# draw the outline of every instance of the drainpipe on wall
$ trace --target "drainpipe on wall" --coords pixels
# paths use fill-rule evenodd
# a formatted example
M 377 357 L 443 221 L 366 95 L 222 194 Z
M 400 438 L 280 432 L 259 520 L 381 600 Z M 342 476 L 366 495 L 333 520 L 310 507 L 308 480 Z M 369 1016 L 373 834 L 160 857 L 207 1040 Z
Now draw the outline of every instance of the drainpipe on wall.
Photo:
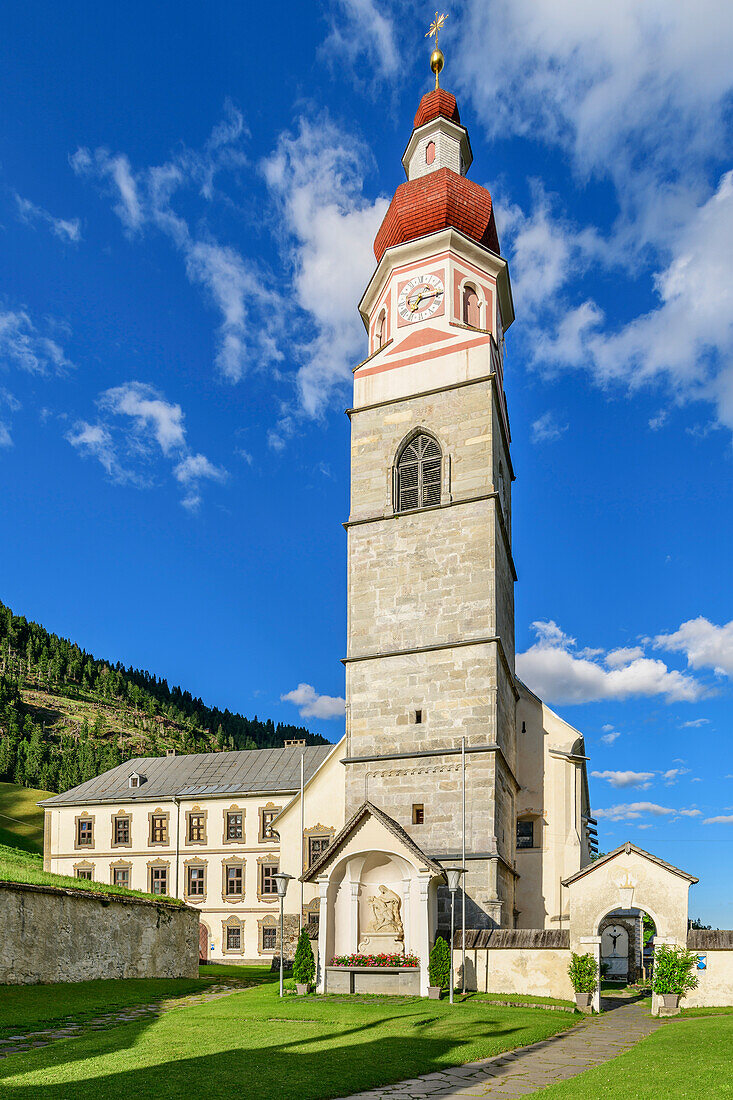
M 466 928 L 466 902 L 465 883 L 466 861 L 466 755 L 465 751 L 466 745 L 466 738 L 462 735 L 461 742 L 462 793 L 462 859 L 463 877 L 461 883 L 462 917 L 462 993 L 466 993 L 466 946 L 465 942 Z
M 304 855 L 302 859 L 306 866 L 308 866 L 308 852 L 305 846 L 305 826 L 304 803 L 304 753 L 302 753 L 300 764 L 300 782 L 301 838 L 301 851 Z M 303 922 L 304 896 L 304 884 L 302 880 L 302 872 L 301 870 L 300 893 L 300 901 L 299 928 L 302 932 Z
M 176 854 L 175 877 L 175 897 L 179 898 L 179 866 L 180 844 L 180 800 L 176 795 L 172 798 L 177 808 L 176 821 Z

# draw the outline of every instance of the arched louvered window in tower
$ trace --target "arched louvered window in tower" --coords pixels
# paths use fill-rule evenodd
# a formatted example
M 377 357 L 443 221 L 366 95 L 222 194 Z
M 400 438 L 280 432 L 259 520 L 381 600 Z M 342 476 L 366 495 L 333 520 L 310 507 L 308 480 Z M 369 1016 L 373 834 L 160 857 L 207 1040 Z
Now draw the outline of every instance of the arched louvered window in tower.
M 480 303 L 478 295 L 475 289 L 468 284 L 463 291 L 463 320 L 464 324 L 474 327 L 480 327 Z
M 434 438 L 424 433 L 419 433 L 403 449 L 397 462 L 396 511 L 400 512 L 441 503 L 441 477 L 442 459 L 440 447 Z

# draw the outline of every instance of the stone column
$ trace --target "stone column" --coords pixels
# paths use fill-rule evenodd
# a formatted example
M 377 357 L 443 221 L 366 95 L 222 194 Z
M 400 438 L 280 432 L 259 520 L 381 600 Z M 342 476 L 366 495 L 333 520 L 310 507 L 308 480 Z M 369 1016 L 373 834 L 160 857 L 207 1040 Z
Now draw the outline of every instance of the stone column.
M 429 894 L 430 878 L 426 875 L 421 875 L 417 883 L 413 879 L 412 888 L 419 890 L 419 899 L 417 907 L 418 925 L 416 932 L 415 952 L 418 956 L 420 961 L 420 996 L 427 996 L 429 981 L 428 968 L 430 945 L 430 909 Z
M 351 881 L 350 886 L 351 891 L 350 912 L 350 941 L 352 946 L 351 950 L 355 953 L 358 951 L 359 937 L 359 907 L 360 883 Z
M 318 880 L 320 895 L 319 916 L 318 954 L 317 977 L 317 993 L 324 993 L 326 981 L 326 968 L 328 961 L 326 954 L 327 946 L 327 925 L 332 916 L 328 911 L 328 891 L 329 881 L 327 876 L 318 876 Z
M 601 936 L 592 936 L 590 937 L 580 937 L 581 953 L 589 953 L 594 956 L 597 965 L 598 977 L 598 984 L 591 1003 L 592 1010 L 596 1012 L 600 1012 L 600 997 L 601 975 L 600 967 L 601 961 Z
M 401 917 L 403 928 L 403 949 L 405 953 L 411 953 L 412 949 L 412 939 L 411 916 L 410 900 L 411 880 L 408 876 L 402 879 L 402 906 Z

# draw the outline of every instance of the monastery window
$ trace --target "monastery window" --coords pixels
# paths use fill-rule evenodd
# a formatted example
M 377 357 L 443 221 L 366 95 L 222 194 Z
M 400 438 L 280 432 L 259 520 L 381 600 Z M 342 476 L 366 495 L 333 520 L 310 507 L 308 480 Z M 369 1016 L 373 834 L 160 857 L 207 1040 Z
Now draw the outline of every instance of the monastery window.
M 241 925 L 228 925 L 226 929 L 226 947 L 227 951 L 232 951 L 237 952 L 241 951 Z
M 154 865 L 149 868 L 149 892 L 159 896 L 168 894 L 168 864 L 164 865 Z
M 169 844 L 168 828 L 169 814 L 158 811 L 153 813 L 149 814 L 149 844 L 154 845 L 165 845 Z
M 130 887 L 130 866 L 113 866 L 111 880 L 113 885 L 128 888 Z
M 480 327 L 480 301 L 476 289 L 470 285 L 466 285 L 463 292 L 463 320 L 464 324 L 474 327 Z
M 78 879 L 88 880 L 92 880 L 93 871 L 93 867 L 77 867 L 75 871 L 75 877 Z
M 412 809 L 412 821 L 413 825 L 420 825 L 424 824 L 424 804 L 413 804 Z
M 276 806 L 272 803 L 268 803 L 266 807 L 260 809 L 259 814 L 259 835 L 258 840 L 261 842 L 270 842 L 273 840 L 277 841 L 273 828 L 273 823 L 275 819 L 281 811 L 281 806 Z
M 241 811 L 226 812 L 226 840 L 230 841 L 243 839 L 243 815 Z
M 205 881 L 206 871 L 204 866 L 188 866 L 187 871 L 187 895 L 192 898 L 203 898 L 205 895 Z
M 425 156 L 426 165 L 430 165 L 434 163 L 436 152 L 436 147 L 434 141 L 429 141 L 426 147 Z
M 140 775 L 134 774 L 129 776 L 128 780 L 128 784 L 130 788 L 138 788 L 140 785 Z
M 441 494 L 442 455 L 439 445 L 433 437 L 422 432 L 412 438 L 403 448 L 398 459 L 396 469 L 396 511 L 400 512 L 440 504 Z
M 308 867 L 312 866 L 330 846 L 331 836 L 308 836 Z
M 422 709 L 419 709 L 414 712 L 414 719 L 416 724 L 422 724 L 423 720 L 423 713 Z
M 77 831 L 76 848 L 90 847 L 94 847 L 94 838 L 93 834 L 94 828 L 94 818 L 82 816 L 76 819 Z
M 277 928 L 266 926 L 262 928 L 262 951 L 274 951 L 277 946 Z
M 278 871 L 278 863 L 262 863 L 260 866 L 260 894 L 264 896 L 277 896 L 277 886 L 275 876 Z
M 385 309 L 382 309 L 377 320 L 375 332 L 375 351 L 382 347 L 383 347 L 386 341 L 386 313 Z
M 518 849 L 524 849 L 535 847 L 534 838 L 534 821 L 525 819 L 517 821 L 516 845 Z
M 225 865 L 225 896 L 229 898 L 235 897 L 240 899 L 244 893 L 244 868 L 243 864 Z
M 130 846 L 131 842 L 131 824 L 129 815 L 118 815 L 112 818 L 112 844 L 114 847 L 121 846 Z
M 186 814 L 188 828 L 186 842 L 190 844 L 206 842 L 206 814 L 203 812 L 197 812 L 191 811 Z

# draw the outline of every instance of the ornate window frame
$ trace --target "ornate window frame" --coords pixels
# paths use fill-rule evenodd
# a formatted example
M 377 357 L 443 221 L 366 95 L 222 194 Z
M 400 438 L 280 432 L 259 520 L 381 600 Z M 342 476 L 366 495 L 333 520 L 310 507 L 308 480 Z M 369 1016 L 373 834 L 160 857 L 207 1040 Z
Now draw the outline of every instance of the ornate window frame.
M 157 859 L 147 862 L 147 892 L 155 896 L 162 896 L 167 897 L 171 896 L 170 889 L 171 885 L 170 878 L 170 869 L 171 865 L 169 860 Z M 166 869 L 166 893 L 161 895 L 154 894 L 152 887 L 152 871 L 155 869 Z
M 222 931 L 221 942 L 221 951 L 223 956 L 230 955 L 243 956 L 245 953 L 245 920 L 238 917 L 234 913 L 221 922 Z M 240 934 L 240 947 L 237 949 L 228 947 L 228 939 L 227 930 L 230 928 L 239 928 Z
M 125 885 L 127 889 L 132 889 L 132 876 L 133 864 L 128 860 L 118 859 L 120 860 L 110 862 L 110 885 Z M 128 880 L 126 884 L 117 884 L 115 881 L 115 872 L 120 869 L 124 869 L 128 871 Z
M 279 871 L 280 860 L 277 854 L 269 853 L 257 858 L 257 894 L 258 900 L 268 902 L 276 902 L 278 898 L 277 893 L 264 893 L 263 889 L 264 873 L 263 868 L 266 866 L 275 866 Z
M 277 917 L 273 914 L 269 914 L 258 920 L 258 955 L 276 955 L 279 950 L 279 929 Z M 263 942 L 264 938 L 263 933 L 263 928 L 274 928 L 275 932 L 275 945 L 271 948 L 265 948 Z
M 190 904 L 201 904 L 206 902 L 208 891 L 208 861 L 197 856 L 183 861 L 184 879 L 184 891 L 183 896 L 185 901 Z M 189 872 L 194 869 L 203 870 L 203 893 L 199 894 L 192 894 L 189 890 Z
M 336 833 L 335 828 L 323 825 L 319 823 L 304 830 L 303 834 L 302 855 L 303 873 L 311 867 L 310 852 L 310 843 L 312 839 L 318 839 L 329 838 L 329 847 Z
M 115 849 L 120 848 L 132 848 L 132 813 L 124 810 L 118 810 L 117 813 L 111 815 L 111 848 Z M 128 841 L 116 841 L 116 821 L 126 819 L 128 823 Z
M 228 904 L 236 904 L 241 903 L 244 899 L 246 891 L 246 858 L 242 857 L 231 856 L 225 858 L 222 862 L 222 900 Z M 229 867 L 240 867 L 242 872 L 242 894 L 228 894 L 227 890 L 228 876 L 227 872 Z
M 402 439 L 396 449 L 391 470 L 391 511 L 397 516 L 433 507 L 437 507 L 451 500 L 450 487 L 450 458 L 447 448 L 434 430 L 420 424 L 411 429 Z M 399 471 L 403 456 L 408 447 L 420 436 L 424 436 L 433 441 L 440 452 L 440 499 L 432 504 L 422 502 L 422 458 L 418 464 L 418 504 L 412 508 L 401 508 Z
M 246 809 L 234 803 L 223 810 L 223 830 L 222 843 L 225 845 L 235 845 L 244 846 L 246 839 Z M 242 820 L 242 836 L 239 838 L 228 838 L 228 820 L 230 814 L 241 814 Z
M 273 813 L 273 818 L 282 811 L 282 807 L 271 801 L 258 808 L 258 843 L 263 843 L 271 845 L 278 842 L 278 838 L 273 835 L 266 835 L 264 831 L 264 813 Z
M 82 879 L 90 879 L 94 881 L 95 865 L 92 861 L 83 860 L 73 865 L 74 877 Z M 78 871 L 90 872 L 88 876 L 87 874 L 80 875 Z
M 208 841 L 208 811 L 202 808 L 198 805 L 194 805 L 191 809 L 185 812 L 185 826 L 184 845 L 189 847 L 207 845 Z M 190 840 L 190 819 L 195 816 L 203 818 L 203 839 L 195 840 Z
M 87 851 L 94 850 L 96 837 L 95 820 L 95 815 L 90 814 L 85 810 L 80 814 L 75 817 L 74 851 Z M 80 843 L 80 822 L 91 822 L 91 844 Z
M 148 847 L 170 847 L 170 812 L 164 810 L 157 806 L 156 809 L 148 813 Z M 161 817 L 165 818 L 165 838 L 162 840 L 153 840 L 153 819 Z

